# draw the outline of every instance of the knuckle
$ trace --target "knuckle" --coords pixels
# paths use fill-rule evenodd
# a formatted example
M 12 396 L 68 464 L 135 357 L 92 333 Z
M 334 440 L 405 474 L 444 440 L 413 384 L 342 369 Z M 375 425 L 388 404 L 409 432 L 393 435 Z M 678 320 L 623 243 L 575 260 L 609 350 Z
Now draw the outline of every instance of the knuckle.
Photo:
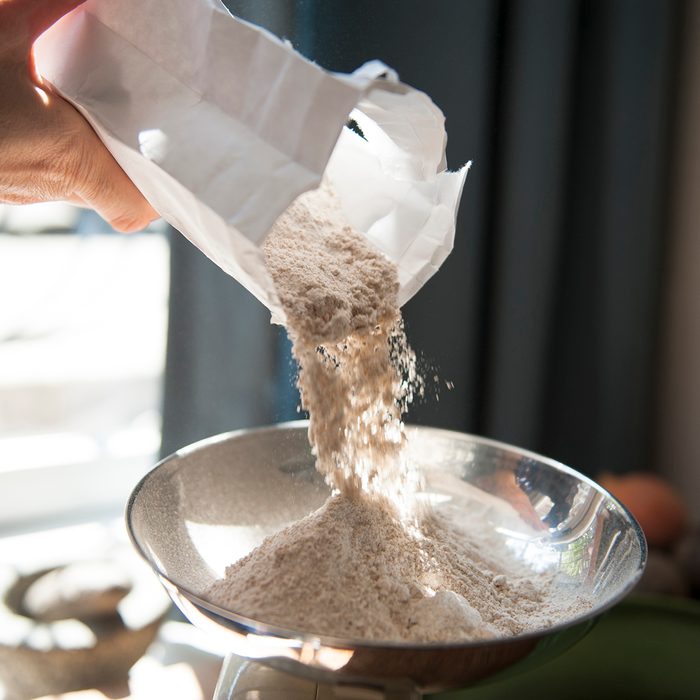
M 67 184 L 74 189 L 84 191 L 92 182 L 97 174 L 97 169 L 90 151 L 86 146 L 84 136 L 72 130 L 65 130 L 65 133 L 60 136 L 56 144 L 56 163 Z

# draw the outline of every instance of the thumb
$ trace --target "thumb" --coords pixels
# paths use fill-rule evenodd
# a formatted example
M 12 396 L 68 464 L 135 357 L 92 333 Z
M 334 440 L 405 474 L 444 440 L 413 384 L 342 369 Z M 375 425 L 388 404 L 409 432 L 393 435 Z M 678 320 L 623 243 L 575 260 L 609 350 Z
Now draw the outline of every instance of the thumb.
M 80 171 L 73 194 L 86 205 L 96 210 L 116 230 L 127 233 L 141 230 L 151 222 L 159 217 L 157 213 L 122 169 L 95 133 L 91 131 L 84 151 L 89 157 L 80 165 Z

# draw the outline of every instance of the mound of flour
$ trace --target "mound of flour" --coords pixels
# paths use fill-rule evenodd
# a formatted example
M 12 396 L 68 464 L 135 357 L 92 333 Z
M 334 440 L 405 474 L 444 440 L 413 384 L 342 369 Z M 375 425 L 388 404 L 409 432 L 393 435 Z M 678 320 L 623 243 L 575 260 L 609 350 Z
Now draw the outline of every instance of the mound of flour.
M 430 515 L 419 529 L 400 522 L 390 509 L 378 500 L 337 495 L 329 499 L 321 509 L 270 537 L 247 556 L 227 568 L 225 577 L 213 584 L 206 595 L 221 606 L 280 627 L 345 638 L 427 642 L 487 639 L 544 628 L 562 614 L 562 605 L 549 595 L 550 579 L 512 564 L 500 541 L 481 532 L 471 540 L 457 534 L 451 523 L 437 515 Z

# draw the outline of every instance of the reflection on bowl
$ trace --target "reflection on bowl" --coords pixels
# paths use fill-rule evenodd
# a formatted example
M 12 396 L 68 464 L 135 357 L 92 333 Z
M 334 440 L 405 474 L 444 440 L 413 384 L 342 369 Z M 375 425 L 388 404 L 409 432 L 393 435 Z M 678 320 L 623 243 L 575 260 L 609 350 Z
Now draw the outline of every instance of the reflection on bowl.
M 538 632 L 487 641 L 434 644 L 376 642 L 320 636 L 301 630 L 286 630 L 207 602 L 204 592 L 236 558 L 244 556 L 266 537 L 323 505 L 330 490 L 314 470 L 304 421 L 261 429 L 240 431 L 204 440 L 167 458 L 138 484 L 131 497 L 126 517 L 133 543 L 157 573 L 174 601 L 193 622 L 226 640 L 233 653 L 261 660 L 272 666 L 321 680 L 341 676 L 383 682 L 408 678 L 421 688 L 433 690 L 462 686 L 491 675 L 531 653 L 546 638 L 549 652 L 569 645 L 587 631 L 593 618 L 623 597 L 639 579 L 646 557 L 646 546 L 640 528 L 626 510 L 599 486 L 567 467 L 524 450 L 466 434 L 421 427 L 408 428 L 408 456 L 420 469 L 425 482 L 424 498 L 475 517 L 505 544 L 512 557 L 536 571 L 553 571 L 555 590 L 591 598 L 591 608 Z

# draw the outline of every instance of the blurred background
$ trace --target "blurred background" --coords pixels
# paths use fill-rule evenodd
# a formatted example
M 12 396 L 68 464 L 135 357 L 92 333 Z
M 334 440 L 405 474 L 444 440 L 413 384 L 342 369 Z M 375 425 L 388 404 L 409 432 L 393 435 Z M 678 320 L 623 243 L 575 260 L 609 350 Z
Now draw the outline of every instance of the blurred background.
M 408 420 L 481 434 L 542 452 L 588 474 L 642 472 L 657 474 L 680 493 L 690 520 L 697 521 L 700 496 L 700 140 L 700 3 L 680 0 L 383 0 L 239 0 L 225 3 L 236 14 L 291 40 L 303 54 L 330 70 L 350 71 L 374 57 L 395 68 L 404 81 L 427 92 L 446 114 L 450 166 L 474 160 L 462 198 L 454 251 L 441 270 L 404 309 L 408 336 L 428 375 L 439 375 L 439 394 L 414 407 Z M 224 431 L 297 418 L 298 400 L 287 340 L 263 306 L 161 221 L 139 235 L 119 236 L 93 213 L 58 203 L 21 207 L 0 205 L 0 551 L 0 561 L 17 574 L 126 548 L 120 516 L 131 488 L 156 459 L 200 438 Z M 206 678 L 186 698 L 209 692 Z

